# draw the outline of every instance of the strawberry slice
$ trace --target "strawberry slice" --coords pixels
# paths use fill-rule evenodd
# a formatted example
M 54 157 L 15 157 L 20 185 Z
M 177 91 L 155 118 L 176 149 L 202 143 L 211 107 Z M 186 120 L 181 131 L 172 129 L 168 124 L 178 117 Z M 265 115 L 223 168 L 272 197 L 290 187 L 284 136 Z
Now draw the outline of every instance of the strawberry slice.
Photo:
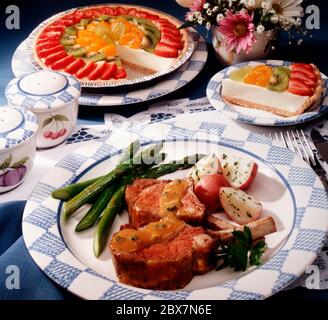
M 134 17 L 136 15 L 137 11 L 135 8 L 131 8 L 127 10 L 127 15 Z
M 64 31 L 65 27 L 61 25 L 51 25 L 47 27 L 47 29 L 46 27 L 44 31 L 45 33 L 50 32 L 58 32 L 62 33 Z
M 51 47 L 47 49 L 37 50 L 38 56 L 40 59 L 45 58 L 52 54 L 65 51 L 64 46 L 60 44 L 61 45 L 56 44 L 58 45 Z
M 156 47 L 154 53 L 159 56 L 167 58 L 173 58 L 178 57 L 179 54 L 177 49 L 171 47 L 164 43 L 160 42 Z
M 298 79 L 294 79 L 292 77 L 289 81 L 289 87 L 288 91 L 293 94 L 301 96 L 312 96 L 313 94 L 313 90 L 307 86 L 304 82 Z
M 66 57 L 67 57 L 67 55 L 66 51 L 61 51 L 54 53 L 47 56 L 44 63 L 46 64 L 44 65 L 50 66 L 55 63 L 55 62 L 60 60 Z
M 51 69 L 56 70 L 60 70 L 65 68 L 76 60 L 77 59 L 73 56 L 70 55 L 58 61 L 51 65 Z
M 65 48 L 61 45 L 59 45 L 57 41 L 50 41 L 48 42 L 40 43 L 36 44 L 36 50 L 39 55 L 39 52 L 44 51 L 42 50 L 52 49 L 56 47 L 60 47 L 59 46 L 63 49 Z
M 293 71 L 292 70 L 291 76 L 292 76 L 294 72 L 299 71 L 297 72 L 301 72 L 306 75 L 307 78 L 312 80 L 315 81 L 317 79 L 315 74 L 314 71 L 309 71 L 311 70 L 307 69 L 303 68 L 305 69 L 300 69 Z
M 55 40 L 59 40 L 60 36 L 61 36 L 61 32 L 48 32 L 46 33 L 42 33 L 38 39 L 38 41 L 46 40 L 48 41 Z
M 135 15 L 137 18 L 146 18 L 148 14 L 147 12 L 141 11 L 137 11 Z
M 86 77 L 97 67 L 96 63 L 95 63 L 91 61 L 87 64 L 81 69 L 76 73 L 76 77 L 79 79 L 85 78 Z
M 106 64 L 108 64 L 104 61 L 100 62 L 101 63 L 96 64 L 96 68 L 89 74 L 88 79 L 91 80 L 97 80 L 103 73 L 106 68 Z
M 315 80 L 308 77 L 307 74 L 302 71 L 293 71 L 291 74 L 291 79 L 298 79 L 305 83 L 308 87 L 314 88 L 316 81 Z
M 161 42 L 162 43 L 167 45 L 172 48 L 177 50 L 181 50 L 183 47 L 181 41 L 174 41 L 167 39 L 162 39 Z
M 124 67 L 118 67 L 116 73 L 114 77 L 114 79 L 118 80 L 119 79 L 124 79 L 128 76 L 127 75 L 126 71 Z
M 147 12 L 145 18 L 149 20 L 155 21 L 159 21 L 160 19 L 161 18 L 157 15 L 152 14 L 148 13 Z
M 119 6 L 116 8 L 117 14 L 118 15 L 126 15 L 126 11 L 123 7 Z
M 162 41 L 166 40 L 178 42 L 182 42 L 182 37 L 181 35 L 177 36 L 166 33 L 163 33 L 162 36 Z
M 165 27 L 160 27 L 160 31 L 161 31 L 163 35 L 168 35 L 172 37 L 172 36 L 175 37 L 181 37 L 181 35 L 180 31 L 176 28 L 164 26 Z
M 109 7 L 105 7 L 101 9 L 103 15 L 107 15 L 112 16 L 115 14 L 113 14 L 114 12 L 113 8 Z
M 60 24 L 66 27 L 74 25 L 74 19 L 69 17 L 63 17 L 63 18 L 59 20 Z
M 73 19 L 75 24 L 80 22 L 82 18 L 83 19 L 84 18 L 84 14 L 83 11 L 79 10 L 78 10 L 73 13 L 72 14 L 72 19 Z
M 309 71 L 313 71 L 313 66 L 311 64 L 301 63 L 296 63 L 292 65 L 291 64 L 290 68 L 293 72 L 295 70 L 299 70 L 308 69 Z
M 85 66 L 85 64 L 84 60 L 80 58 L 81 59 L 78 59 L 73 62 L 65 68 L 65 72 L 66 72 L 73 75 L 77 73 L 81 68 Z
M 107 63 L 104 71 L 100 78 L 102 79 L 100 80 L 108 80 L 114 77 L 116 73 L 118 68 L 116 63 Z

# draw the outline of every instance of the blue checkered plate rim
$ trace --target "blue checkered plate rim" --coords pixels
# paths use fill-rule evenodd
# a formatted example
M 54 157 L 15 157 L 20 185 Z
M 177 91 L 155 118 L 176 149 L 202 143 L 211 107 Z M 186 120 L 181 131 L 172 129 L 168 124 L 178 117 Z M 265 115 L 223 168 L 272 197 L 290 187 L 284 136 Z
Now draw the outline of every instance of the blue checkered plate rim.
M 115 81 L 80 81 L 82 87 L 89 88 L 108 88 L 124 86 L 131 86 L 153 80 L 154 79 L 168 75 L 175 71 L 188 61 L 193 54 L 197 45 L 198 37 L 196 33 L 190 29 L 185 29 L 184 31 L 187 42 L 187 46 L 180 56 L 167 68 L 165 70 L 159 71 L 151 75 L 142 76 L 132 80 L 126 79 Z M 31 34 L 28 39 L 27 49 L 27 53 L 30 61 L 37 70 L 43 70 L 44 68 L 39 63 L 35 57 L 35 43 L 39 34 L 44 28 L 66 15 L 81 9 L 95 9 L 106 6 L 106 4 L 102 4 L 98 5 L 94 5 L 83 7 L 75 8 L 56 14 L 40 24 Z M 107 4 L 108 6 L 115 7 L 119 6 L 129 8 L 133 7 L 140 10 L 145 10 L 159 15 L 166 18 L 170 21 L 174 21 L 178 26 L 183 24 L 176 18 L 158 10 L 143 6 L 135 5 L 129 5 L 117 3 L 118 4 Z
M 172 122 L 160 125 L 165 132 L 164 149 L 169 155 L 175 150 L 172 160 L 197 151 L 202 153 L 219 152 L 229 152 L 254 159 L 259 165 L 258 185 L 250 190 L 263 202 L 266 214 L 273 215 L 278 225 L 278 233 L 267 238 L 269 249 L 264 264 L 245 273 L 235 273 L 228 269 L 196 277 L 185 289 L 176 291 L 157 291 L 140 289 L 121 284 L 118 280 L 108 251 L 100 260 L 94 259 L 92 251 L 92 232 L 81 237 L 74 234 L 74 228 L 79 216 L 69 224 L 62 224 L 58 217 L 62 203 L 51 198 L 50 193 L 61 186 L 106 172 L 118 162 L 121 149 L 135 139 L 135 134 L 125 141 L 123 137 L 118 141 L 108 140 L 104 142 L 96 141 L 89 144 L 64 158 L 37 185 L 27 203 L 23 219 L 23 234 L 26 245 L 31 255 L 40 268 L 54 281 L 71 292 L 85 299 L 133 300 L 156 299 L 179 300 L 186 299 L 190 300 L 199 299 L 215 300 L 232 299 L 264 299 L 281 290 L 298 278 L 315 259 L 326 239 L 328 227 L 328 199 L 327 194 L 320 180 L 308 165 L 287 149 L 275 146 L 266 138 L 242 129 L 236 135 L 228 125 L 206 122 L 198 123 L 196 117 L 193 121 L 193 130 L 182 127 Z M 127 221 L 127 212 L 118 217 L 113 227 L 113 232 L 118 230 L 120 225 Z M 157 142 L 140 132 L 144 145 Z M 178 178 L 185 172 L 173 174 L 167 178 Z M 148 126 L 147 132 L 155 130 Z
M 249 66 L 254 66 L 258 64 L 265 64 L 273 66 L 288 66 L 292 64 L 292 62 L 277 60 L 260 60 L 258 61 L 253 61 L 237 64 L 224 69 L 217 73 L 210 81 L 207 88 L 207 96 L 211 104 L 219 111 L 233 119 L 247 124 L 277 127 L 286 126 L 290 126 L 300 124 L 317 119 L 323 115 L 328 111 L 328 99 L 327 92 L 328 80 L 326 76 L 322 74 L 325 89 L 321 101 L 306 112 L 298 116 L 286 118 L 270 113 L 259 110 L 252 109 L 235 106 L 225 103 L 221 96 L 222 82 L 223 79 L 228 78 L 230 73 L 238 68 Z

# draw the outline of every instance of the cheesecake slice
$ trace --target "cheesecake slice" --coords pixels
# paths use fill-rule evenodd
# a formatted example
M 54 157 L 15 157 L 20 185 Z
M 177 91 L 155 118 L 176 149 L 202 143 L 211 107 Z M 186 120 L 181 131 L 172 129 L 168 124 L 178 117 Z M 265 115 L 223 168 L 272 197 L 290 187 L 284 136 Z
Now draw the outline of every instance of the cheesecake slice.
M 262 64 L 252 67 L 246 67 L 238 69 L 231 73 L 229 77 L 222 80 L 222 97 L 225 102 L 242 107 L 257 109 L 273 113 L 280 116 L 287 117 L 297 116 L 303 113 L 313 105 L 320 100 L 323 90 L 323 82 L 320 71 L 314 64 L 294 64 L 289 67 L 274 67 Z

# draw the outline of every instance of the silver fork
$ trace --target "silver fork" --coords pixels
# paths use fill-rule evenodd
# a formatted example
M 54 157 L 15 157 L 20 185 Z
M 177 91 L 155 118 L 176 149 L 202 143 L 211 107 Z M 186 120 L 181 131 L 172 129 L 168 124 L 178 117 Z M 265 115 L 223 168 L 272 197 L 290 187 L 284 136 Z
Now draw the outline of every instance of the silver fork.
M 287 148 L 296 154 L 309 164 L 319 177 L 324 185 L 325 188 L 328 192 L 328 180 L 326 177 L 326 173 L 325 171 L 316 157 L 311 147 L 309 140 L 306 136 L 303 130 L 294 130 L 296 131 L 290 130 L 292 131 L 287 131 L 273 134 L 269 133 L 269 139 L 277 141 L 281 145 Z

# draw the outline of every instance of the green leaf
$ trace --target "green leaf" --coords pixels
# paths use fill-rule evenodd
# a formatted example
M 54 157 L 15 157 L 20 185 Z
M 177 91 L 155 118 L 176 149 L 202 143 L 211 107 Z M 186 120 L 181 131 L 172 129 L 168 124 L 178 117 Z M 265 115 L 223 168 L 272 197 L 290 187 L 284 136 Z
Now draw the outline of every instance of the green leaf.
M 249 258 L 250 260 L 250 264 L 253 266 L 258 266 L 262 264 L 261 258 L 265 251 L 266 251 L 267 247 L 266 243 L 264 241 L 260 241 L 251 249 L 251 253 Z
M 58 115 L 53 116 L 54 120 L 58 121 L 59 122 L 66 122 L 64 121 L 68 122 L 69 120 L 65 115 L 61 115 L 57 114 Z
M 14 163 L 11 167 L 11 168 L 16 169 L 25 165 L 28 160 L 31 158 L 28 157 L 26 157 L 22 159 L 21 160 Z
M 9 168 L 13 158 L 11 154 L 10 154 L 8 158 L 0 165 L 0 170 L 4 170 Z
M 196 24 L 193 22 L 188 21 L 184 23 L 177 29 L 183 29 L 191 27 L 192 27 Z
M 249 227 L 245 226 L 243 231 L 234 230 L 233 234 L 233 238 L 231 243 L 227 245 L 220 245 L 217 256 L 219 264 L 217 270 L 223 269 L 221 268 L 228 266 L 232 268 L 236 271 L 246 271 L 249 261 L 251 266 L 257 266 L 261 264 L 261 258 L 267 247 L 266 243 L 264 241 L 258 242 L 253 248 L 253 243 L 251 231 Z
M 42 126 L 42 129 L 49 125 L 53 122 L 54 118 L 52 117 L 45 119 Z
M 228 262 L 231 268 L 232 268 L 236 271 L 244 271 L 247 269 L 248 259 L 248 250 L 243 247 L 242 245 L 238 244 L 231 244 L 233 245 L 229 246 L 227 250 L 228 254 Z

